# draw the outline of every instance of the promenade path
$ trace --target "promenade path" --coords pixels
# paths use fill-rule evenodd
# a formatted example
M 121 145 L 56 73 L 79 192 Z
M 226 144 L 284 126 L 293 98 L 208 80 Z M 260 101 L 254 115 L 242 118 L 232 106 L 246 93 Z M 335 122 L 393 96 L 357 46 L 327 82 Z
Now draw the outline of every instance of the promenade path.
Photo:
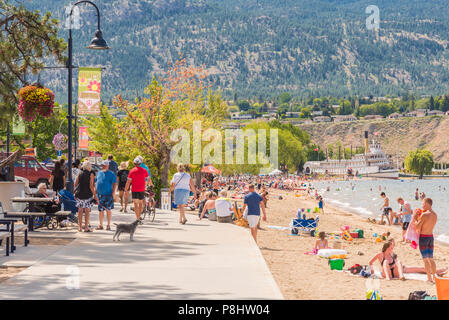
M 28 249 L 18 243 L 18 252 L 8 257 L 1 257 L 0 265 L 14 265 L 15 258 L 18 265 L 32 265 L 19 274 L 0 284 L 0 299 L 182 299 L 284 299 L 257 246 L 249 234 L 249 230 L 229 224 L 220 224 L 206 220 L 197 221 L 197 216 L 187 215 L 189 220 L 185 226 L 178 223 L 178 214 L 173 212 L 159 212 L 153 224 L 148 222 L 138 227 L 133 242 L 129 242 L 129 235 L 122 234 L 120 242 L 112 242 L 113 231 L 95 231 L 91 233 L 71 233 L 76 239 L 66 246 L 45 248 L 31 245 Z M 134 214 L 122 214 L 114 209 L 113 222 L 133 222 Z M 98 222 L 97 214 L 93 213 L 91 221 L 92 226 L 96 226 Z M 27 259 L 27 253 L 33 251 L 44 255 L 38 259 L 31 254 Z M 77 286 L 77 279 L 79 279 L 79 289 L 69 289 Z M 75 275 L 79 269 L 79 277 Z

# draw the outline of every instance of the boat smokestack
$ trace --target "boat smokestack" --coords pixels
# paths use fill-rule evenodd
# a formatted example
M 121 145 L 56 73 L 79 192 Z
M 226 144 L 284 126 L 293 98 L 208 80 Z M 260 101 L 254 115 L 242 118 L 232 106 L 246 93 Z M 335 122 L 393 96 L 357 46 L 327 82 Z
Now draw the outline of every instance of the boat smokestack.
M 368 153 L 368 131 L 365 131 L 364 134 L 364 139 L 365 155 Z

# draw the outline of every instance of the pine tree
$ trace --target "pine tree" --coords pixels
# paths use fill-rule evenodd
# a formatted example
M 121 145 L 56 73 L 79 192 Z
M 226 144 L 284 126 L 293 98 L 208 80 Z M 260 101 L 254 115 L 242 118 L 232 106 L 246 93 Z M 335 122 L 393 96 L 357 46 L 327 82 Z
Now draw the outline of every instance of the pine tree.
M 51 15 L 48 11 L 45 15 L 41 15 L 38 11 L 33 12 L 26 9 L 23 5 L 17 6 L 10 4 L 8 0 L 0 0 L 0 116 L 0 125 L 3 126 L 7 120 L 12 118 L 18 102 L 16 94 L 20 87 L 26 83 L 26 72 L 30 72 L 37 73 L 43 66 L 41 59 L 52 55 L 60 62 L 64 61 L 63 53 L 66 49 L 66 45 L 63 39 L 58 38 L 57 20 L 51 19 Z

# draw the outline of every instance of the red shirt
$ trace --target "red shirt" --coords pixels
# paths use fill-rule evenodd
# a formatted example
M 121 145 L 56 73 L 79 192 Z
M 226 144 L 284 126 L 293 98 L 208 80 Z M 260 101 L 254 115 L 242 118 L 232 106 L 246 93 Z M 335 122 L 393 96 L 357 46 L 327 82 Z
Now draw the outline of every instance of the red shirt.
M 132 179 L 132 183 L 131 190 L 133 192 L 145 192 L 145 178 L 149 176 L 148 171 L 143 168 L 139 166 L 140 167 L 134 167 L 130 172 L 128 176 L 129 179 Z

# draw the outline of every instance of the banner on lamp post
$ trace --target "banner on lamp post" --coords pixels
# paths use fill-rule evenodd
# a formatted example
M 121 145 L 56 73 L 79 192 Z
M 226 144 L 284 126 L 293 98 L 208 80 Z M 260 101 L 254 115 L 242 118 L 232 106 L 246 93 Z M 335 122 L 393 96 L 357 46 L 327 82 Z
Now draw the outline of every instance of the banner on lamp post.
M 101 68 L 86 68 L 80 67 L 79 70 L 78 97 L 78 115 L 96 115 L 100 114 L 100 108 L 101 80 Z
M 89 139 L 87 127 L 79 127 L 79 134 L 78 145 L 78 149 L 88 150 L 89 144 Z

